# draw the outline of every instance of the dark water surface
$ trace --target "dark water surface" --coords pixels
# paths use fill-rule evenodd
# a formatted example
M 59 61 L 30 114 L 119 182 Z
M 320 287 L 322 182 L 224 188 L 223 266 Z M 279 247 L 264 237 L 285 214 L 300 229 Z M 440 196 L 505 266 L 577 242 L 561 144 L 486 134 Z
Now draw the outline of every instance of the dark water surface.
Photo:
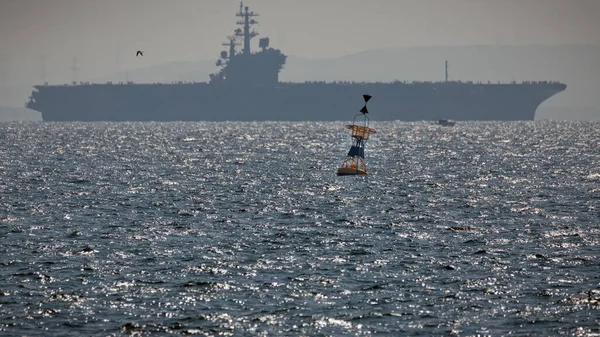
M 600 335 L 600 123 L 538 121 L 505 123 L 467 122 L 444 128 L 424 123 L 372 123 L 378 132 L 367 145 L 366 153 L 371 175 L 363 177 L 336 177 L 335 172 L 351 143 L 342 123 L 0 123 L 0 335 L 7 336 L 252 335 L 423 335 Z

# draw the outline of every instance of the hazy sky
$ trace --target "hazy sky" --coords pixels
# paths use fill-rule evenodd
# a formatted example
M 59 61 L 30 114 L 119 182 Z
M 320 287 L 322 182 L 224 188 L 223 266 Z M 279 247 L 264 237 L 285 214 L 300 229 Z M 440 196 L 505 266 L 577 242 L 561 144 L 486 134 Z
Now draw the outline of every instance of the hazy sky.
M 384 47 L 491 44 L 600 44 L 600 0 L 249 0 L 244 3 L 261 15 L 256 19 L 261 23 L 256 27 L 261 37 L 268 36 L 273 47 L 280 48 L 289 55 L 311 58 L 335 57 L 367 49 Z M 14 81 L 22 74 L 43 73 L 42 63 L 47 69 L 61 67 L 67 71 L 75 56 L 83 69 L 111 72 L 121 69 L 142 67 L 172 61 L 217 60 L 226 37 L 234 30 L 239 1 L 235 0 L 0 0 L 0 75 L 7 81 Z M 144 58 L 136 58 L 134 52 L 139 49 L 146 51 Z M 259 42 L 255 38 L 253 47 Z

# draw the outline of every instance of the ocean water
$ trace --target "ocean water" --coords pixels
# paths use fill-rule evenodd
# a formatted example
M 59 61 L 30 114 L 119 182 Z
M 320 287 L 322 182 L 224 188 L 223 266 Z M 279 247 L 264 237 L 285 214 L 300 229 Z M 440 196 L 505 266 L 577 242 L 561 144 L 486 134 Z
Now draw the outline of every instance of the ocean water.
M 0 336 L 131 336 L 166 335 L 241 336 L 419 335 L 423 336 L 600 335 L 600 122 L 460 122 L 454 127 L 441 127 L 425 123 L 371 123 L 378 131 L 365 146 L 370 175 L 338 177 L 334 174 L 351 143 L 343 123 L 0 123 Z

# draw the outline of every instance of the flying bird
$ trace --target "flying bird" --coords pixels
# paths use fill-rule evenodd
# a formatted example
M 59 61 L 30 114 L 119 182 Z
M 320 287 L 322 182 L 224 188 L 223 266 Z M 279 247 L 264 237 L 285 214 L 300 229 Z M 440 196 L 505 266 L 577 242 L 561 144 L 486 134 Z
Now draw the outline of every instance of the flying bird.
M 139 49 L 136 54 L 136 56 L 143 56 L 143 51 L 139 51 Z

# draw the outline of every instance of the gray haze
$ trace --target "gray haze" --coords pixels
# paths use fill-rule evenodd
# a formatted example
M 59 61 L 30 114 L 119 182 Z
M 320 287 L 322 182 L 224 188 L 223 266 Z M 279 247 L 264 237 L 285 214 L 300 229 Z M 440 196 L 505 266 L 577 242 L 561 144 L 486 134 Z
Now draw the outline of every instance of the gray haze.
M 560 80 L 570 85 L 567 90 L 543 105 L 553 107 L 600 108 L 600 77 L 592 71 L 581 70 L 577 60 L 582 57 L 594 70 L 600 39 L 600 1 L 592 0 L 271 0 L 251 0 L 244 3 L 260 14 L 258 30 L 261 36 L 269 36 L 272 46 L 291 56 L 281 75 L 281 80 L 308 80 L 297 74 L 320 75 L 319 80 L 345 79 L 348 69 L 356 69 L 350 73 L 354 80 L 387 80 L 391 79 L 426 80 L 433 76 L 429 69 L 436 69 L 442 78 L 441 58 L 450 58 L 451 72 L 458 80 Z M 72 81 L 123 80 L 130 75 L 134 81 L 208 80 L 208 73 L 217 70 L 214 65 L 226 36 L 232 34 L 240 1 L 232 0 L 0 0 L 0 105 L 23 106 L 33 83 L 64 83 Z M 365 71 L 364 63 L 348 64 L 356 52 L 366 62 L 391 57 L 389 51 L 409 47 L 442 46 L 482 46 L 530 45 L 545 46 L 578 45 L 586 50 L 577 55 L 563 51 L 553 55 L 553 61 L 544 61 L 525 52 L 508 59 L 498 58 L 485 65 L 485 51 L 477 50 L 480 61 L 469 68 L 468 52 L 439 55 L 439 50 L 430 50 L 429 58 L 409 52 L 402 62 L 387 61 L 385 70 Z M 365 59 L 363 51 L 386 48 L 387 56 L 372 56 Z M 145 78 L 135 72 L 159 68 L 171 70 L 154 73 L 154 78 Z M 324 59 L 338 58 L 342 62 L 322 73 Z M 522 78 L 529 63 L 536 72 L 527 74 L 534 78 Z M 135 50 L 145 50 L 145 57 L 135 58 Z M 561 96 L 573 97 L 560 101 Z

